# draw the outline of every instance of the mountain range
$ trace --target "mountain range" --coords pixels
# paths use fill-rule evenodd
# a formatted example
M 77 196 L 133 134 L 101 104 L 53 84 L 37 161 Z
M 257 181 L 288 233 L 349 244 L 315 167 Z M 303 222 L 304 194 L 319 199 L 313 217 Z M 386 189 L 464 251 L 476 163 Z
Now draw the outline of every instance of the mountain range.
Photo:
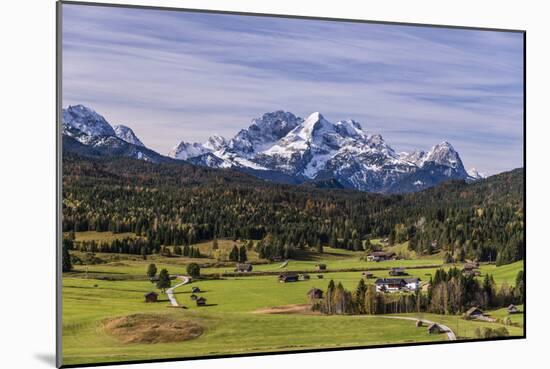
M 466 171 L 458 153 L 451 144 L 445 141 L 434 146 L 427 152 L 419 150 L 409 153 L 397 152 L 379 135 L 365 131 L 356 120 L 344 120 L 331 123 L 318 112 L 312 113 L 305 120 L 289 112 L 279 111 L 266 113 L 261 117 L 252 120 L 248 128 L 240 130 L 234 137 L 228 139 L 215 134 L 203 143 L 181 141 L 169 153 L 167 157 L 147 148 L 129 127 L 122 125 L 112 126 L 105 118 L 84 105 L 76 105 L 63 109 L 62 119 L 64 149 L 84 155 L 101 156 L 113 155 L 130 157 L 153 162 L 166 162 L 183 160 L 196 165 L 214 168 L 230 168 L 270 181 L 294 184 L 311 184 L 321 187 L 345 188 L 371 192 L 397 193 L 418 191 L 450 179 L 474 181 L 485 177 L 475 170 Z

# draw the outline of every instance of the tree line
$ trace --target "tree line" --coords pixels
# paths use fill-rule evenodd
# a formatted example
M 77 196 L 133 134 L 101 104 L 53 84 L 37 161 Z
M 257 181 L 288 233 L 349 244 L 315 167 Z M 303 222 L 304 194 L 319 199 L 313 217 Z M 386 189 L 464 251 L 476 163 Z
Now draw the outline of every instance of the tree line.
M 505 173 L 472 184 L 451 181 L 421 192 L 398 195 L 372 194 L 348 190 L 325 189 L 269 183 L 232 171 L 199 168 L 186 164 L 155 164 L 123 158 L 88 159 L 68 154 L 64 157 L 63 190 L 63 231 L 91 231 L 132 232 L 152 243 L 147 247 L 192 245 L 198 242 L 222 238 L 264 241 L 257 244 L 257 250 L 264 258 L 291 258 L 299 249 L 314 248 L 321 252 L 327 246 L 356 250 L 365 250 L 369 239 L 386 236 L 390 243 L 409 241 L 409 247 L 421 255 L 443 251 L 453 260 L 475 259 L 503 264 L 522 259 L 524 253 L 523 194 L 523 169 Z

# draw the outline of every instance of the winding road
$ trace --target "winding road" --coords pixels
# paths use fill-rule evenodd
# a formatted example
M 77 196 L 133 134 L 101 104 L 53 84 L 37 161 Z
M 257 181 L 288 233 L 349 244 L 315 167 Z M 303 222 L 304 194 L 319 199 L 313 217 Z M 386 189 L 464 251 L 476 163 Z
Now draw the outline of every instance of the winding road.
M 173 293 L 174 289 L 175 289 L 183 285 L 188 284 L 191 280 L 191 278 L 187 276 L 178 276 L 175 278 L 182 280 L 182 282 L 166 290 L 166 294 L 172 306 L 176 307 L 180 306 L 179 305 Z

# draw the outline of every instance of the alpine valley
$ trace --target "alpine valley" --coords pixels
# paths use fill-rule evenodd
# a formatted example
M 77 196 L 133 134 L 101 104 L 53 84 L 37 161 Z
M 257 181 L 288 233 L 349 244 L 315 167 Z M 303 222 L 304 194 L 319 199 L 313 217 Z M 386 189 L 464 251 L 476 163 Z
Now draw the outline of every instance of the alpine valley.
M 450 143 L 445 141 L 435 145 L 429 151 L 397 152 L 379 135 L 364 130 L 359 122 L 352 120 L 344 120 L 333 123 L 324 118 L 321 113 L 315 112 L 303 119 L 289 112 L 279 111 L 266 113 L 261 117 L 252 120 L 248 128 L 240 130 L 234 137 L 228 139 L 215 134 L 203 143 L 180 142 L 165 156 L 147 148 L 129 127 L 122 125 L 113 126 L 102 116 L 84 105 L 75 105 L 62 109 L 63 150 L 87 156 L 124 156 L 157 163 L 184 161 L 203 167 L 233 169 L 269 181 L 291 184 L 309 184 L 319 187 L 343 188 L 370 192 L 393 193 L 416 192 L 448 180 L 463 180 L 471 182 L 485 177 L 474 169 L 466 171 L 459 154 Z

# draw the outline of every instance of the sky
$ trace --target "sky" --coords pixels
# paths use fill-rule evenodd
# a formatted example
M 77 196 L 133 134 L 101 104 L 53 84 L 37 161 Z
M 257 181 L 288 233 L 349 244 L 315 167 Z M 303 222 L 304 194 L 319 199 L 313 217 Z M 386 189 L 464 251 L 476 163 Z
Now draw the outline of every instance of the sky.
M 148 147 L 166 155 L 180 141 L 203 142 L 214 133 L 230 138 L 265 112 L 284 110 L 305 118 L 317 110 L 331 122 L 354 118 L 368 133 L 378 133 L 397 151 L 426 150 L 444 140 L 449 141 L 459 153 L 466 168 L 475 168 L 488 175 L 523 166 L 523 35 L 519 33 L 395 25 L 168 11 L 64 4 L 63 8 L 62 65 L 63 106 L 84 104 L 102 115 L 112 124 L 127 124 Z

